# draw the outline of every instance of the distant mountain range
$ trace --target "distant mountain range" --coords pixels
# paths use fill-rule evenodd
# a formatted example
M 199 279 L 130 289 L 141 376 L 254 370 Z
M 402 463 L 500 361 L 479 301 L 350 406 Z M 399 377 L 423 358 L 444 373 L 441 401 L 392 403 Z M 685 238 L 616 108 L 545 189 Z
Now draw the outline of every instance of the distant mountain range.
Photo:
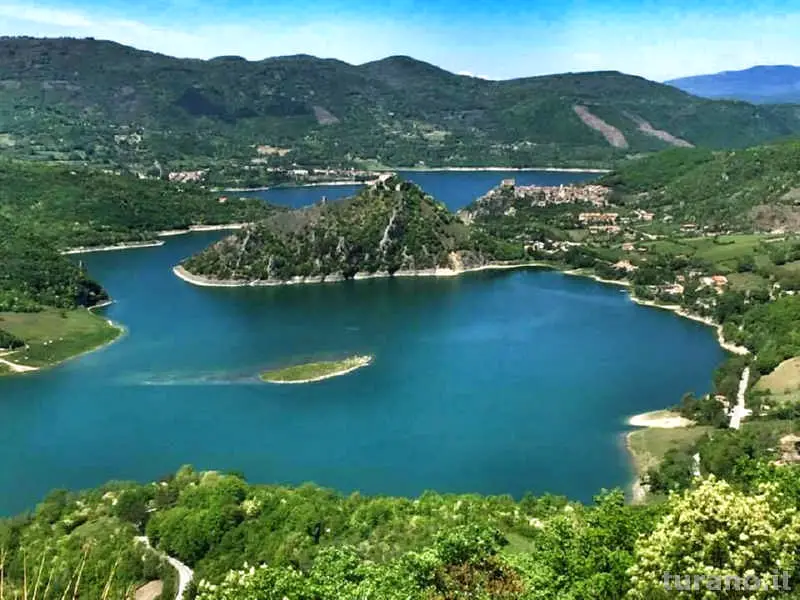
M 334 60 L 302 55 L 252 61 L 230 56 L 209 60 L 179 59 L 93 39 L 0 38 L 0 156 L 49 160 L 66 160 L 147 168 L 156 161 L 171 168 L 189 168 L 233 160 L 243 164 L 445 166 L 607 166 L 624 157 L 674 146 L 739 147 L 800 133 L 800 107 L 771 107 L 699 98 L 667 85 L 616 72 L 595 72 L 492 81 L 452 73 L 409 57 L 397 56 L 357 66 Z
M 714 99 L 733 99 L 756 103 L 800 103 L 800 67 L 787 65 L 778 66 L 758 66 L 738 71 L 727 71 L 714 74 L 694 76 L 671 80 L 665 82 L 693 95 Z

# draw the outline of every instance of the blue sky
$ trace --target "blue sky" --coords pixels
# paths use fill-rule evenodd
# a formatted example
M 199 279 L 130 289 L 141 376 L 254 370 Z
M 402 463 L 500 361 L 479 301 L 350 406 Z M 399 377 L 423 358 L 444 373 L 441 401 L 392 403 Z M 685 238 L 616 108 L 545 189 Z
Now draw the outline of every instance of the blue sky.
M 205 58 L 234 53 L 252 59 L 299 53 L 338 58 L 356 64 L 396 54 L 410 55 L 454 71 L 497 79 L 561 72 L 612 69 L 660 80 L 679 76 L 744 68 L 757 64 L 800 64 L 800 0 L 659 0 L 547 0 L 542 2 L 519 0 L 490 1 L 470 0 L 387 0 L 380 2 L 333 0 L 72 0 L 60 1 L 0 0 L 0 35 L 69 36 L 107 39 L 176 56 Z

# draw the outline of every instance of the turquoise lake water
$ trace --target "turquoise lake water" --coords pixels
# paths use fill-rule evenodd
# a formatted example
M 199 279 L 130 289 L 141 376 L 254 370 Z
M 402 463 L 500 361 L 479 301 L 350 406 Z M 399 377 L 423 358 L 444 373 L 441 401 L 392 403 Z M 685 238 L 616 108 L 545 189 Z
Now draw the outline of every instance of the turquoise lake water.
M 253 482 L 300 483 L 310 481 L 344 491 L 414 495 L 426 490 L 513 494 L 553 492 L 588 501 L 600 488 L 627 485 L 632 476 L 622 440 L 628 415 L 672 405 L 687 391 L 706 392 L 714 369 L 724 358 L 711 329 L 668 313 L 635 305 L 619 288 L 543 270 L 472 273 L 458 278 L 379 280 L 274 288 L 197 288 L 174 277 L 170 267 L 223 234 L 203 233 L 173 238 L 163 247 L 82 256 L 93 276 L 102 282 L 117 302 L 104 313 L 130 330 L 115 344 L 48 371 L 0 380 L 0 515 L 30 508 L 51 489 L 92 487 L 111 479 L 152 480 L 190 463 L 201 469 L 241 470 Z M 374 364 L 345 376 L 310 385 L 280 386 L 258 382 L 257 375 L 263 369 L 304 361 L 340 357 L 357 353 L 375 355 Z M 439 197 L 454 208 L 471 200 L 455 178 L 443 181 L 428 173 L 428 189 L 440 184 Z M 486 189 L 503 176 L 494 172 Z

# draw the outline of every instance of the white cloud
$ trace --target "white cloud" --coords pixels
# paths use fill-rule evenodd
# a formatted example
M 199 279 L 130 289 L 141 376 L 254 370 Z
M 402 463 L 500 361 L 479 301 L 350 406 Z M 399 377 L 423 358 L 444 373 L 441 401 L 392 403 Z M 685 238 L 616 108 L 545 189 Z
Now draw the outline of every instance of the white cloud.
M 456 72 L 458 75 L 488 80 L 489 78 L 488 76 L 482 75 L 478 75 L 474 74 L 470 71 L 464 70 Z
M 70 28 L 81 28 L 90 27 L 92 24 L 91 20 L 79 12 L 58 9 L 8 4 L 0 4 L 0 17 L 7 19 L 47 25 L 57 25 Z

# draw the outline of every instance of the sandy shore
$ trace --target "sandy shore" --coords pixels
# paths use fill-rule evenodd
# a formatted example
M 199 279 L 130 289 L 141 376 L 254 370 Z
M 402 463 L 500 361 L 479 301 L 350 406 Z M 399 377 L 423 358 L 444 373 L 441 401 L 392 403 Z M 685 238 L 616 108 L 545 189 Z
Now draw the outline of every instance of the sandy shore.
M 2 357 L 12 353 L 11 352 L 7 352 L 0 354 L 0 364 L 6 365 L 10 369 L 13 374 L 20 374 L 38 371 L 39 369 L 35 367 L 15 363 Z
M 75 247 L 61 252 L 62 255 L 67 255 L 89 253 L 115 251 L 144 248 L 155 247 L 162 246 L 165 242 L 161 240 L 153 240 L 155 241 L 133 242 L 127 242 L 113 245 L 103 246 Z
M 165 230 L 157 233 L 157 237 L 170 237 L 197 232 L 219 231 L 230 230 L 240 230 L 247 226 L 250 223 L 230 223 L 232 224 L 212 225 L 195 225 L 191 226 L 187 229 Z
M 206 287 L 261 287 L 342 282 L 346 279 L 339 275 L 300 277 L 294 277 L 288 280 L 220 280 L 193 274 L 179 264 L 173 268 L 173 273 L 182 280 L 194 285 Z M 358 273 L 353 276 L 353 280 L 381 279 L 395 277 L 455 277 L 465 274 L 483 271 L 521 269 L 526 268 L 540 268 L 553 269 L 554 267 L 546 263 L 536 262 L 528 263 L 502 264 L 489 264 L 478 267 L 458 270 L 447 268 L 440 268 L 411 271 L 398 271 L 392 274 L 387 272 L 365 273 Z
M 672 411 L 666 410 L 657 410 L 636 415 L 629 418 L 627 422 L 630 426 L 640 427 L 663 428 L 667 429 L 691 426 L 694 422 Z
M 602 278 L 592 273 L 588 273 L 578 269 L 572 269 L 574 270 L 561 271 L 563 274 L 571 276 L 577 276 L 591 279 L 601 283 L 615 285 L 625 287 L 630 287 L 631 285 L 629 281 L 625 280 L 614 280 Z
M 695 423 L 670 410 L 657 410 L 632 416 L 627 420 L 627 424 L 634 427 L 669 429 L 687 427 Z M 634 478 L 630 485 L 630 496 L 632 504 L 641 504 L 646 500 L 648 489 L 642 478 L 644 474 L 640 471 L 640 467 L 637 463 L 631 441 L 632 432 L 624 433 L 625 448 L 634 471 Z
M 62 255 L 66 255 L 101 252 L 117 251 L 135 249 L 155 247 L 159 247 L 165 244 L 165 240 L 150 240 L 152 241 L 130 242 L 124 242 L 117 244 L 102 246 L 90 246 L 71 248 L 61 252 Z M 242 229 L 248 225 L 248 223 L 231 223 L 233 224 L 213 225 L 195 225 L 191 226 L 187 229 L 159 231 L 156 235 L 159 237 L 170 237 L 197 232 L 232 230 L 238 230 Z
M 369 365 L 373 362 L 373 357 L 369 356 L 365 357 L 360 357 L 358 364 L 317 377 L 299 380 L 294 380 L 288 381 L 263 379 L 264 383 L 278 384 L 283 385 L 312 383 L 344 375 Z
M 88 308 L 89 311 L 97 310 L 112 305 L 115 301 L 110 299 L 110 300 L 105 301 L 96 305 L 89 307 Z

